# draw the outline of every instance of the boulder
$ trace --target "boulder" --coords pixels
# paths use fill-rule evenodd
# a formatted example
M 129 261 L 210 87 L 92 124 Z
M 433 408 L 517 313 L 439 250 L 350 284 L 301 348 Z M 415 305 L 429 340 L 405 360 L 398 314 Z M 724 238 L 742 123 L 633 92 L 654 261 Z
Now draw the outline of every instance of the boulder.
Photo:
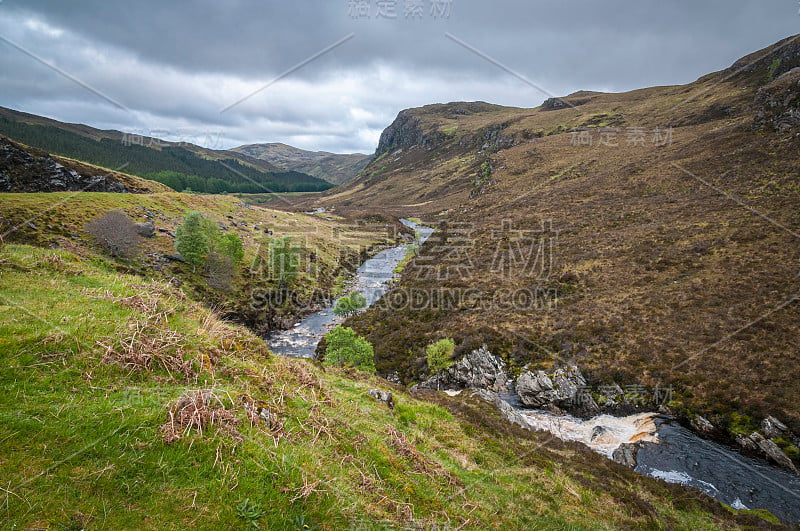
M 516 424 L 525 429 L 532 429 L 530 425 L 520 413 L 505 401 L 495 392 L 482 389 L 478 389 L 473 393 L 476 395 L 497 407 L 503 417 L 511 423 Z
M 536 371 L 536 373 L 526 371 L 519 376 L 515 385 L 516 391 L 523 404 L 533 407 L 543 407 L 555 403 L 558 398 L 558 394 L 555 390 L 552 381 L 544 371 Z
M 153 221 L 146 221 L 148 222 L 135 223 L 136 230 L 139 235 L 143 237 L 150 238 L 155 237 L 155 225 Z
M 768 416 L 762 421 L 761 426 L 763 433 L 769 438 L 775 438 L 780 437 L 789 428 L 773 416 Z
M 696 415 L 690 422 L 691 426 L 697 431 L 708 434 L 715 431 L 715 426 L 709 421 L 700 415 Z
M 417 386 L 421 388 L 436 389 L 449 389 L 454 390 L 469 388 L 497 391 L 507 390 L 509 379 L 504 361 L 490 352 L 485 344 L 481 348 L 474 350 L 466 355 L 449 368 L 440 372 Z
M 637 454 L 640 447 L 640 443 L 623 443 L 612 452 L 612 460 L 627 467 L 634 468 L 637 466 Z
M 791 460 L 773 441 L 766 439 L 759 433 L 755 432 L 749 437 L 758 447 L 768 457 L 776 463 L 797 473 L 797 470 L 794 464 Z

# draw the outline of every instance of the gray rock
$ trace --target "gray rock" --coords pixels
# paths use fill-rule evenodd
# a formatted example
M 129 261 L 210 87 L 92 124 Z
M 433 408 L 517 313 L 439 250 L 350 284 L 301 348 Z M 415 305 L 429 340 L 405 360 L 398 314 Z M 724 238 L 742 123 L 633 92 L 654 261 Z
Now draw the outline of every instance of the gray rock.
M 760 434 L 756 432 L 750 435 L 750 439 L 773 461 L 779 465 L 796 472 L 797 470 L 794 464 L 791 460 L 773 441 L 766 439 Z
M 378 401 L 384 403 L 390 409 L 394 409 L 395 403 L 391 391 L 385 391 L 378 389 L 369 389 L 368 394 Z
M 755 441 L 750 438 L 740 434 L 737 434 L 735 438 L 736 442 L 743 448 L 750 451 L 758 451 L 759 448 Z
M 538 371 L 534 373 L 527 371 L 518 376 L 515 386 L 518 395 L 523 404 L 533 407 L 543 407 L 556 402 L 558 398 L 558 394 L 555 390 L 552 381 L 544 371 Z
M 639 443 L 623 443 L 612 452 L 612 460 L 627 467 L 634 468 L 637 466 L 637 454 L 640 447 Z
M 577 366 L 572 365 L 554 370 L 550 375 L 542 371 L 525 371 L 518 378 L 516 382 L 516 391 L 523 404 L 531 407 L 544 408 L 560 407 L 580 409 L 585 412 L 597 412 L 599 408 L 587 390 L 587 383 L 580 370 Z
M 451 389 L 455 390 L 469 388 L 497 391 L 507 390 L 509 381 L 505 361 L 491 354 L 486 345 L 466 355 L 449 368 L 440 372 L 417 386 L 421 388 L 436 389 Z
M 150 238 L 155 237 L 155 225 L 153 221 L 146 221 L 148 222 L 134 223 L 138 234 L 143 237 Z
M 165 254 L 164 257 L 165 258 L 170 261 L 175 262 L 182 262 L 180 263 L 186 262 L 185 258 L 180 255 L 180 253 L 176 253 L 172 254 Z
M 495 392 L 483 389 L 478 389 L 473 393 L 476 395 L 497 407 L 504 418 L 510 422 L 526 429 L 532 429 L 531 427 L 521 414 L 506 402 Z
M 800 69 L 795 68 L 759 90 L 756 97 L 755 104 L 756 113 L 755 128 L 769 128 L 779 133 L 800 127 Z
M 763 433 L 769 438 L 775 438 L 780 437 L 789 428 L 773 416 L 768 416 L 762 421 L 761 426 Z
M 715 426 L 709 421 L 700 415 L 696 415 L 690 422 L 691 426 L 696 430 L 700 432 L 708 434 L 715 431 Z

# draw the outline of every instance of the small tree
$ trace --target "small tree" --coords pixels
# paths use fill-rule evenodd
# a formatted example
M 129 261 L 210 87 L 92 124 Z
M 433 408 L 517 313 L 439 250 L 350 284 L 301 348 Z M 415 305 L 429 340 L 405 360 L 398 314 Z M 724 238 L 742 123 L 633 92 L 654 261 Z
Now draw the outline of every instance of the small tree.
M 114 257 L 132 258 L 138 254 L 142 239 L 134 222 L 123 212 L 119 210 L 112 210 L 86 224 L 85 229 L 102 246 Z
M 437 373 L 450 367 L 453 363 L 452 358 L 455 348 L 455 343 L 453 339 L 449 338 L 445 338 L 426 346 L 427 364 L 432 373 Z M 437 383 L 437 391 L 438 389 L 438 381 Z
M 209 237 L 207 233 L 207 226 L 199 212 L 192 211 L 187 213 L 182 224 L 176 229 L 175 242 L 175 247 L 178 253 L 189 263 L 196 267 L 204 263 L 210 249 L 210 244 Z
M 269 244 L 269 266 L 273 277 L 279 280 L 283 287 L 296 277 L 298 269 L 299 255 L 298 251 L 289 237 L 280 237 L 271 240 Z
M 350 316 L 366 306 L 366 299 L 364 295 L 358 292 L 354 292 L 348 296 L 343 297 L 338 300 L 335 305 L 333 311 L 338 316 Z
M 220 237 L 217 244 L 218 252 L 229 259 L 234 267 L 241 261 L 244 255 L 243 245 L 242 241 L 238 235 L 233 233 L 228 233 Z
M 325 335 L 326 347 L 325 363 L 330 365 L 343 366 L 351 366 L 367 372 L 375 372 L 373 347 L 367 340 L 357 335 L 352 328 L 338 326 Z

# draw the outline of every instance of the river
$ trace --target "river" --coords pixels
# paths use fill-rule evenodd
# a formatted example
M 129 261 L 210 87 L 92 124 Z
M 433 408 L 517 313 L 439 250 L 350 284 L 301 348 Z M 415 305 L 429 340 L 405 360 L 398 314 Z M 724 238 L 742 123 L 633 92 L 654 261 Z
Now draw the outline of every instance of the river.
M 636 472 L 656 478 L 693 487 L 735 508 L 742 509 L 766 509 L 785 521 L 800 522 L 800 476 L 769 465 L 764 461 L 743 456 L 735 450 L 701 438 L 669 418 L 653 413 L 646 413 L 624 417 L 603 415 L 587 420 L 535 410 L 520 408 L 521 404 L 510 396 L 504 396 L 507 402 L 521 413 L 533 430 L 550 432 L 561 439 L 580 442 L 609 458 L 620 444 L 634 442 L 643 443 L 637 455 Z M 275 333 L 266 340 L 274 353 L 291 357 L 313 358 L 319 341 L 326 333 L 344 320 L 333 313 L 334 300 L 331 305 L 306 317 L 291 329 Z M 357 268 L 352 291 L 363 293 L 370 307 L 387 291 L 390 282 L 395 276 L 394 270 L 406 255 L 409 244 L 403 244 L 380 252 Z M 418 244 L 424 243 L 435 230 L 407 220 L 401 220 L 406 226 L 415 230 Z
M 335 299 L 332 304 L 320 311 L 310 314 L 289 330 L 274 332 L 267 340 L 270 350 L 283 356 L 313 358 L 318 343 L 327 332 L 345 320 L 343 317 L 336 316 L 333 312 Z M 381 251 L 366 261 L 357 269 L 354 279 L 354 284 L 350 292 L 357 291 L 365 296 L 368 307 L 375 303 L 387 290 L 389 283 L 395 276 L 395 268 L 405 257 L 410 244 L 404 244 Z M 424 243 L 435 230 L 430 227 L 423 226 L 404 218 L 401 223 L 415 231 L 417 245 Z

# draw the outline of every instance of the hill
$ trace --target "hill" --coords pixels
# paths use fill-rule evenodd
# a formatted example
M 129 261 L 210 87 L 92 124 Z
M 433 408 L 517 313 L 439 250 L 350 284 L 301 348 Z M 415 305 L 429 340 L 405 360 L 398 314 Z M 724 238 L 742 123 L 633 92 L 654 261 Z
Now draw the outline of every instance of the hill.
M 792 37 L 688 85 L 648 88 L 620 94 L 583 92 L 549 100 L 535 109 L 508 108 L 482 103 L 439 104 L 403 111 L 384 133 L 374 159 L 358 179 L 299 206 L 324 206 L 340 213 L 383 205 L 386 211 L 418 216 L 442 228 L 407 266 L 393 294 L 349 323 L 375 343 L 381 374 L 398 371 L 405 382 L 420 381 L 426 374 L 424 346 L 445 336 L 456 338 L 459 354 L 485 342 L 516 367 L 548 368 L 572 361 L 589 373 L 592 384 L 674 389 L 670 411 L 692 421 L 701 414 L 730 441 L 760 429 L 762 419 L 773 414 L 800 433 L 798 411 L 800 292 L 800 186 L 797 154 L 800 150 L 800 37 Z M 778 442 L 797 460 L 797 441 Z
M 320 179 L 295 171 L 281 171 L 266 162 L 231 151 L 206 149 L 187 142 L 175 143 L 145 136 L 112 131 L 103 131 L 79 124 L 68 124 L 0 107 L 0 133 L 25 144 L 62 156 L 101 166 L 123 170 L 137 176 L 162 182 L 178 192 L 187 189 L 209 193 L 233 192 L 248 193 L 318 191 L 330 188 L 330 184 Z
M 0 378 L 5 392 L 0 395 L 0 433 L 5 499 L 0 521 L 7 528 L 220 529 L 324 529 L 394 527 L 437 528 L 456 525 L 463 529 L 596 527 L 600 521 L 611 528 L 745 528 L 768 525 L 755 514 L 732 511 L 686 488 L 649 480 L 576 444 L 561 443 L 512 427 L 480 399 L 429 403 L 375 377 L 349 370 L 323 369 L 306 361 L 271 356 L 260 337 L 224 321 L 171 284 L 116 272 L 114 264 L 101 259 L 89 260 L 73 252 L 13 244 L 0 249 Z M 395 393 L 396 405 L 390 410 L 367 394 L 370 387 L 387 387 Z
M 267 143 L 240 146 L 231 150 L 268 162 L 284 171 L 297 171 L 314 176 L 336 185 L 344 183 L 355 178 L 371 159 L 370 155 L 360 154 L 336 154 L 325 152 L 311 152 L 280 143 Z

